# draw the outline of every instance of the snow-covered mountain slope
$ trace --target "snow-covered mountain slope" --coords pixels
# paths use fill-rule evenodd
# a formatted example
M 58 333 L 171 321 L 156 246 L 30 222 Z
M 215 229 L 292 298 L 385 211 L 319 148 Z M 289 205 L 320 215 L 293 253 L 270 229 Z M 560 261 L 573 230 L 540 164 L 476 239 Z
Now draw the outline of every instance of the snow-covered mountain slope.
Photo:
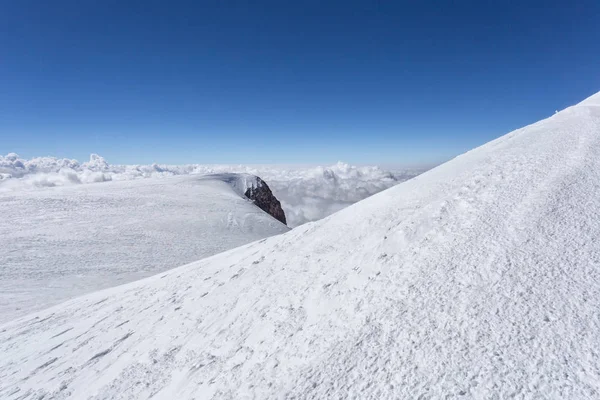
M 190 176 L 27 190 L 0 192 L 0 307 L 0 321 L 7 321 L 82 294 L 143 278 L 262 238 L 287 231 L 287 227 L 262 211 L 244 197 L 243 190 L 259 181 L 256 176 L 244 174 L 221 174 L 207 177 Z
M 0 398 L 183 399 L 355 398 L 360 399 L 415 398 L 597 398 L 600 394 L 600 144 L 600 94 L 547 119 L 500 138 L 413 179 L 349 207 L 325 219 L 144 280 L 82 297 L 0 326 Z

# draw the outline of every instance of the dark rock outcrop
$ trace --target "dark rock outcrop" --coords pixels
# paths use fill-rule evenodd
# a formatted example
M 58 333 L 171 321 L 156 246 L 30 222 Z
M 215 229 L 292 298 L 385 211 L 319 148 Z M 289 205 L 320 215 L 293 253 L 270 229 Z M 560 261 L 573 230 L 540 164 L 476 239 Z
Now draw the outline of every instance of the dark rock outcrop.
M 258 207 L 272 216 L 276 219 L 286 225 L 286 218 L 280 202 L 273 194 L 268 185 L 261 179 L 257 177 L 257 183 L 256 187 L 253 185 L 247 188 L 246 192 L 244 193 L 246 197 L 254 202 Z

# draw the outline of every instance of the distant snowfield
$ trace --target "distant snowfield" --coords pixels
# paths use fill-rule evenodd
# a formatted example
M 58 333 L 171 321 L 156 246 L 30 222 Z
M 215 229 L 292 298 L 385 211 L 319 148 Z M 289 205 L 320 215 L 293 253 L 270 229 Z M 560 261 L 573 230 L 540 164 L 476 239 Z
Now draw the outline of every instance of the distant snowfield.
M 81 163 L 75 160 L 46 157 L 35 158 L 28 160 L 22 159 L 17 155 L 13 153 L 0 157 L 0 192 L 10 190 L 29 190 L 42 187 L 65 186 L 120 180 L 132 180 L 151 177 L 156 178 L 180 175 L 199 175 L 228 172 L 255 174 L 265 180 L 280 201 L 287 217 L 288 225 L 294 227 L 310 221 L 318 220 L 367 197 L 424 172 L 425 168 L 412 168 L 385 170 L 375 166 L 352 166 L 341 162 L 328 167 L 312 166 L 308 167 L 263 165 L 263 166 L 193 164 L 187 165 L 112 165 L 98 155 L 92 154 L 89 162 Z
M 313 399 L 514 398 L 593 399 L 600 393 L 600 100 L 599 95 L 464 154 L 417 177 L 353 205 L 323 220 L 133 283 L 87 295 L 0 326 L 0 397 L 4 399 Z
M 108 182 L 101 185 L 83 185 L 0 192 L 0 323 L 24 315 L 85 293 L 133 281 L 263 238 L 288 231 L 288 228 L 255 206 L 243 196 L 244 188 L 236 184 L 244 185 L 252 176 L 236 175 L 227 183 L 222 176 L 184 176 L 132 181 Z

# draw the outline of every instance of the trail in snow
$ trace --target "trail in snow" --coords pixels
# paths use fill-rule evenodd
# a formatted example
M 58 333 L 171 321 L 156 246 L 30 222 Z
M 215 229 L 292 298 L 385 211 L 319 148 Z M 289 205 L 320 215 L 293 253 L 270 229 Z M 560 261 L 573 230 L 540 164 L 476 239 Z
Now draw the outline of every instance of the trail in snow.
M 100 185 L 83 185 L 42 189 L 34 191 L 0 192 L 2 215 L 0 222 L 0 321 L 6 321 L 58 303 L 75 296 L 139 279 L 269 236 L 287 231 L 286 227 L 256 207 L 237 190 L 256 177 L 248 175 L 230 174 L 218 176 L 189 176 L 121 182 L 107 182 Z
M 600 220 L 600 94 L 545 120 L 506 135 L 426 173 L 347 208 L 323 220 L 134 283 L 85 296 L 0 326 L 0 398 L 28 398 L 152 399 L 329 398 L 374 399 L 415 398 L 598 398 L 600 391 Z

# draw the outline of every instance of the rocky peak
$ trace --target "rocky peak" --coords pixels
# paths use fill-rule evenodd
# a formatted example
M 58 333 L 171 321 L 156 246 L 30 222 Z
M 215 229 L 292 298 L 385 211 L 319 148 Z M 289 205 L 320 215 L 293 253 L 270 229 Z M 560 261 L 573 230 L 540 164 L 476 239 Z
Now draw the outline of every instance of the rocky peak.
M 248 199 L 252 200 L 254 204 L 284 224 L 286 224 L 286 218 L 280 202 L 273 194 L 268 185 L 260 178 L 256 176 L 256 185 L 253 184 L 248 186 L 244 194 Z

